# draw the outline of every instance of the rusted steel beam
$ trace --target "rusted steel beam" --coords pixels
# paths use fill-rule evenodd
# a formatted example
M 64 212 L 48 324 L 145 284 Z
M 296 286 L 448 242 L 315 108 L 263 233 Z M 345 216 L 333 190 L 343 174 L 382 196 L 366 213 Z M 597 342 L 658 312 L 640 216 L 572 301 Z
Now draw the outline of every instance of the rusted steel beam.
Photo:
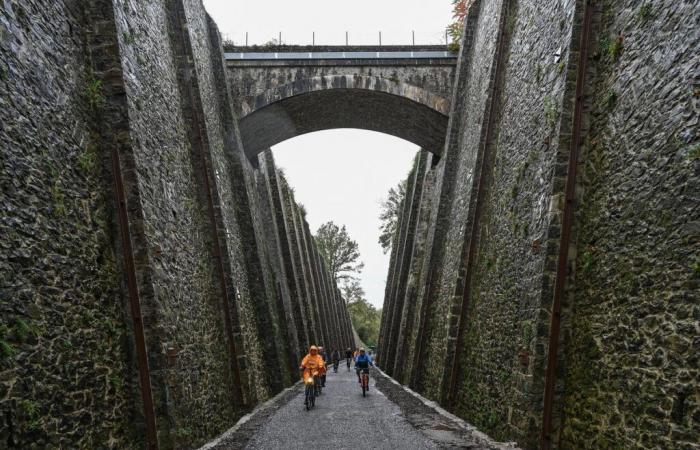
M 155 414 L 152 390 L 150 382 L 150 375 L 144 327 L 137 281 L 127 208 L 119 155 L 118 144 L 111 146 L 112 173 L 116 203 L 123 257 L 135 343 L 146 430 L 146 442 L 148 450 L 158 450 L 158 445 Z
M 543 406 L 543 417 L 541 435 L 541 450 L 549 450 L 552 446 L 552 414 L 556 376 L 557 356 L 559 347 L 561 300 L 564 294 L 568 275 L 568 256 L 575 205 L 575 199 L 576 179 L 581 137 L 584 92 L 585 88 L 590 36 L 592 24 L 593 7 L 590 0 L 584 0 L 583 21 L 579 46 L 579 54 L 576 83 L 574 109 L 567 176 L 565 188 L 565 199 L 553 300 L 551 316 Z

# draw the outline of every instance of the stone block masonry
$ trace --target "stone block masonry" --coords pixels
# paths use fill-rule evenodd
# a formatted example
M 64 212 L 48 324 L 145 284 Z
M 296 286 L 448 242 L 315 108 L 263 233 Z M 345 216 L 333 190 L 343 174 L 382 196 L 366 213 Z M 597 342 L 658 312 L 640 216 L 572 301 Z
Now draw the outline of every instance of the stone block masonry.
M 387 373 L 443 405 L 498 440 L 516 440 L 523 448 L 602 449 L 697 449 L 699 440 L 697 346 L 700 329 L 698 271 L 698 194 L 697 76 L 700 34 L 693 29 L 698 7 L 684 2 L 540 1 L 477 1 L 466 19 L 446 144 L 439 161 L 425 176 L 419 205 L 404 209 L 400 221 L 416 231 L 397 233 L 392 250 L 378 360 Z M 405 255 L 412 254 L 408 276 L 400 277 Z
M 278 177 L 272 160 L 259 170 L 244 156 L 231 103 L 218 31 L 198 0 L 143 2 L 127 0 L 92 0 L 85 2 L 5 2 L 0 8 L 0 217 L 0 309 L 0 448 L 192 448 L 221 433 L 248 409 L 296 380 L 296 365 L 312 336 L 332 346 L 350 346 L 350 324 L 296 204 Z M 301 298 L 296 269 L 308 278 Z M 292 251 L 290 242 L 305 246 Z

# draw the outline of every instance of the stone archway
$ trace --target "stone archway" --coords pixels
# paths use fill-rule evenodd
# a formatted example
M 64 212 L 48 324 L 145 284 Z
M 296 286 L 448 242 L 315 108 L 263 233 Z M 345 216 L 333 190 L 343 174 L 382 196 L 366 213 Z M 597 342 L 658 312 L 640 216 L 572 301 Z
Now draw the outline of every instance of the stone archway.
M 382 132 L 405 139 L 439 155 L 445 139 L 450 104 L 448 100 L 419 87 L 380 77 L 353 75 L 330 75 L 299 80 L 272 88 L 255 96 L 242 99 L 241 105 L 240 130 L 247 156 L 252 159 L 260 152 L 284 140 L 310 132 L 336 128 L 356 128 Z

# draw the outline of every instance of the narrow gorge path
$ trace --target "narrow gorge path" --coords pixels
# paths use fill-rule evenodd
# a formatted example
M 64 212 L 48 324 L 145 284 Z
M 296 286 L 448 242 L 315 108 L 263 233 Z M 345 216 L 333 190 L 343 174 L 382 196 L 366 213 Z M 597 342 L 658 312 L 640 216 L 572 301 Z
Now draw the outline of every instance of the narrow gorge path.
M 317 399 L 315 408 L 310 411 L 305 411 L 303 388 L 299 383 L 259 409 L 217 440 L 203 447 L 202 450 L 258 449 L 297 449 L 320 448 L 347 449 L 429 449 L 459 448 L 476 449 L 509 449 L 514 447 L 493 442 L 464 422 L 436 409 L 400 386 L 378 370 L 372 369 L 369 394 L 363 398 L 355 373 L 342 364 L 338 373 L 330 372 L 322 395 Z

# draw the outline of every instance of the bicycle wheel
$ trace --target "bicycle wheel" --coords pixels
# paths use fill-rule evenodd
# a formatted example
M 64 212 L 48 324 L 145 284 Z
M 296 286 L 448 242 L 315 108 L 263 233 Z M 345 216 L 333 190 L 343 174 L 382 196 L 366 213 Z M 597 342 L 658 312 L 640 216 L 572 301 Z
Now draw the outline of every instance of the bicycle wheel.
M 366 395 L 366 388 L 363 382 L 362 387 L 362 394 L 364 398 Z
M 311 390 L 310 390 L 308 385 L 307 384 L 305 391 L 305 400 L 304 404 L 307 411 L 311 409 L 311 397 L 312 395 Z

